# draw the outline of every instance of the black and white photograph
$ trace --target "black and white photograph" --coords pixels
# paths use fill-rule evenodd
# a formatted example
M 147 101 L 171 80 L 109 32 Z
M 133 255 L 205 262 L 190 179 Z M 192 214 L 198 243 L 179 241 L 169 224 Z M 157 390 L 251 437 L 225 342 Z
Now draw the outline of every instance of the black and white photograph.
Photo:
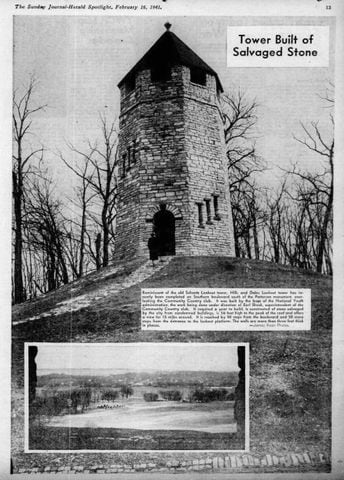
M 11 473 L 177 473 L 194 474 L 257 473 L 329 473 L 333 468 L 333 332 L 334 212 L 336 173 L 334 142 L 336 84 L 335 79 L 336 19 L 327 13 L 310 15 L 277 12 L 259 16 L 201 9 L 172 10 L 172 0 L 147 5 L 140 1 L 136 10 L 126 1 L 92 12 L 81 6 L 56 5 L 43 1 L 41 11 L 25 4 L 13 11 L 12 169 L 11 330 Z M 188 303 L 213 319 L 205 329 L 187 325 L 184 306 L 173 297 L 175 289 L 190 289 Z M 158 291 L 169 291 L 165 321 L 184 327 L 159 329 Z M 221 288 L 226 299 L 228 324 L 223 325 L 211 301 Z M 262 292 L 277 300 L 269 311 L 269 321 L 257 332 L 253 327 L 267 315 Z M 141 303 L 143 290 L 152 303 L 146 306 L 147 329 L 142 327 Z M 295 323 L 280 329 L 290 309 L 295 309 Z M 230 303 L 235 291 L 239 304 Z M 301 293 L 307 318 L 300 306 Z
M 28 435 L 28 450 L 175 450 L 245 450 L 245 437 L 246 386 L 245 379 L 245 347 L 232 344 L 206 344 L 152 343 L 130 344 L 44 344 L 28 345 L 27 355 L 28 383 L 26 390 L 29 398 Z

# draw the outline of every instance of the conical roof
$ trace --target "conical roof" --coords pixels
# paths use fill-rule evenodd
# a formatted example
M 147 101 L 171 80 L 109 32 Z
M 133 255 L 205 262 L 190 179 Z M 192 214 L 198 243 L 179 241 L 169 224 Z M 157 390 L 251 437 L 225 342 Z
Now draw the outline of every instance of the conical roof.
M 151 69 L 160 65 L 166 64 L 173 65 L 183 65 L 192 68 L 198 68 L 216 77 L 217 89 L 223 91 L 221 83 L 216 72 L 208 65 L 180 39 L 173 33 L 167 30 L 154 44 L 142 58 L 138 62 L 125 76 L 119 83 L 118 86 L 120 87 L 125 83 L 131 81 L 138 71 L 141 71 L 145 69 Z

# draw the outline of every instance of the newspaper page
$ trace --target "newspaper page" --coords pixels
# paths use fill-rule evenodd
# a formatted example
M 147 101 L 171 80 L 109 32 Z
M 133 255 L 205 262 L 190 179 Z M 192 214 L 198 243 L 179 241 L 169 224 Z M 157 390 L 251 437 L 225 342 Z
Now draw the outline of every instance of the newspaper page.
M 343 5 L 336 0 L 183 2 L 178 0 L 40 1 L 5 1 L 1 6 L 2 124 L 3 145 L 2 206 L 2 349 L 1 478 L 59 474 L 63 478 L 101 474 L 106 478 L 234 477 L 247 478 L 343 478 L 342 299 L 343 168 L 340 159 L 343 110 Z

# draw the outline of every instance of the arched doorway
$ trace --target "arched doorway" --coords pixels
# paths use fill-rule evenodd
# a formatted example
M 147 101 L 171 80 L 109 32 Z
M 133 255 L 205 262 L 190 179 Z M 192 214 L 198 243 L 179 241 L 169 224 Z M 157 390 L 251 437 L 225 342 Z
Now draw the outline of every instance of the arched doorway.
M 165 205 L 161 205 L 159 211 L 154 215 L 153 220 L 153 228 L 157 238 L 159 242 L 159 255 L 162 256 L 175 255 L 175 217 L 171 212 L 167 210 Z

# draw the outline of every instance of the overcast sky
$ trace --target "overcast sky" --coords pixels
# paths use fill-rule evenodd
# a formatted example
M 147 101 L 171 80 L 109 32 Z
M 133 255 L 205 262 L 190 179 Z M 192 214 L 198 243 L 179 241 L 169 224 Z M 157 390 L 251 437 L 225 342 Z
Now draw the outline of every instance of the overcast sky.
M 320 160 L 293 139 L 293 134 L 302 138 L 301 122 L 320 121 L 321 126 L 326 132 L 329 112 L 318 95 L 324 95 L 328 82 L 333 76 L 334 25 L 331 18 L 227 17 L 123 17 L 109 16 L 105 17 L 61 16 L 56 15 L 52 17 L 38 16 L 15 16 L 14 27 L 14 82 L 16 89 L 26 83 L 30 73 L 34 73 L 40 82 L 36 98 L 36 102 L 50 105 L 46 112 L 36 116 L 35 131 L 37 137 L 50 149 L 45 158 L 57 175 L 64 175 L 65 168 L 53 153 L 59 150 L 65 151 L 65 139 L 79 146 L 87 139 L 94 139 L 98 134 L 98 113 L 106 111 L 110 117 L 117 117 L 119 110 L 119 93 L 117 84 L 165 30 L 164 23 L 168 20 L 172 25 L 171 30 L 178 36 L 217 72 L 226 92 L 236 91 L 239 87 L 251 99 L 255 98 L 259 105 L 256 131 L 258 152 L 266 161 L 270 168 L 276 165 L 285 166 L 295 159 L 309 165 Z M 308 25 L 313 23 L 317 25 L 332 25 L 330 40 L 330 68 L 235 68 L 226 65 L 226 32 L 229 25 Z
M 107 368 L 116 370 L 125 369 L 132 371 L 161 370 L 215 371 L 238 371 L 237 346 L 226 343 L 207 344 L 197 343 L 185 343 L 181 344 L 167 343 L 140 343 L 138 344 L 105 344 L 101 345 L 83 344 L 48 344 L 38 345 L 38 351 L 36 362 L 38 369 L 52 369 L 56 372 L 72 368 L 79 369 L 83 368 L 92 369 Z

